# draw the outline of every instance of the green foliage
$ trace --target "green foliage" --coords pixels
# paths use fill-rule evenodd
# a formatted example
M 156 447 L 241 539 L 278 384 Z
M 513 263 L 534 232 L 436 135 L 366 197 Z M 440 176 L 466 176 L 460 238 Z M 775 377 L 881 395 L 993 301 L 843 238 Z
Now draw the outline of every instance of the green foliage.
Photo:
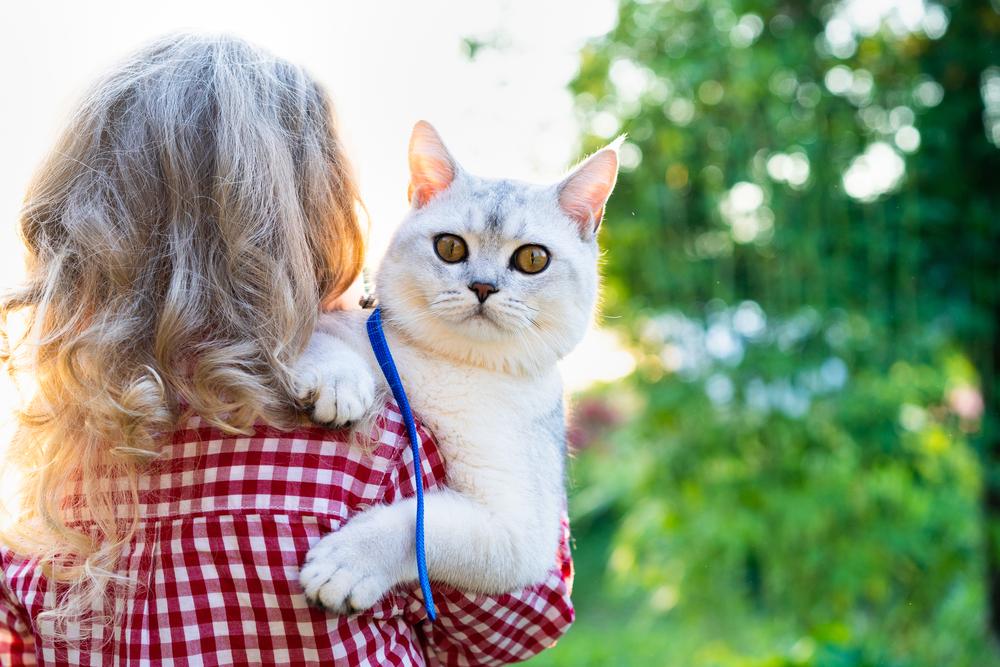
M 996 282 L 981 279 L 996 269 L 992 261 L 969 262 L 1000 238 L 995 228 L 996 202 L 984 171 L 961 164 L 975 157 L 986 167 L 1000 168 L 1000 159 L 982 129 L 978 74 L 995 58 L 998 20 L 974 42 L 960 36 L 957 50 L 916 35 L 895 39 L 886 30 L 861 40 L 854 56 L 844 61 L 817 48 L 824 21 L 838 3 L 779 3 L 762 1 L 684 0 L 677 2 L 622 2 L 619 26 L 606 38 L 585 48 L 575 86 L 579 111 L 590 126 L 610 136 L 619 130 L 629 133 L 629 152 L 642 160 L 628 166 L 610 206 L 603 240 L 609 249 L 607 279 L 613 314 L 628 313 L 636 307 L 702 303 L 711 298 L 753 298 L 766 308 L 787 312 L 805 303 L 862 310 L 899 330 L 922 326 L 958 288 L 950 278 L 965 278 L 968 286 L 989 290 Z M 900 129 L 913 128 L 940 153 L 917 152 L 896 196 L 868 203 L 849 197 L 841 178 L 869 143 L 893 144 Z M 727 195 L 740 181 L 759 187 L 764 200 L 759 210 L 743 218 L 723 213 Z M 751 45 L 734 44 L 734 30 L 745 23 L 763 31 Z M 785 155 L 809 167 L 806 178 L 781 168 Z M 964 302 L 964 311 L 984 311 L 996 298 L 994 287 L 989 298 Z M 921 72 L 922 54 L 945 85 Z M 590 134 L 585 147 L 593 150 L 607 139 Z M 972 135 L 964 143 L 952 132 L 958 125 Z M 965 21 L 980 25 L 971 7 Z M 789 172 L 792 179 L 774 179 L 774 172 Z M 943 253 L 948 242 L 963 252 Z M 923 305 L 917 295 L 935 297 Z
M 923 362 L 896 361 L 885 374 L 869 369 L 866 339 L 877 333 L 865 319 L 838 314 L 823 320 L 812 310 L 763 326 L 747 327 L 749 305 L 725 309 L 714 303 L 702 321 L 672 313 L 642 323 L 644 366 L 623 386 L 583 401 L 606 400 L 613 409 L 642 415 L 596 439 L 578 456 L 573 469 L 575 533 L 586 557 L 581 563 L 581 589 L 604 586 L 577 598 L 585 627 L 611 608 L 625 635 L 648 636 L 649 642 L 612 644 L 645 652 L 667 638 L 668 665 L 978 665 L 990 657 L 981 620 L 983 606 L 979 464 L 963 430 L 969 427 L 947 402 L 950 389 L 967 382 L 968 364 L 956 351 L 929 345 Z M 591 644 L 594 635 L 586 631 L 567 637 L 568 655 Z M 676 347 L 699 362 L 667 374 Z M 608 664 L 600 661 L 563 660 L 561 648 L 553 652 L 553 664 Z M 597 544 L 607 539 L 606 552 L 594 558 L 587 543 L 595 532 Z M 614 664 L 649 664 L 625 650 L 631 661 Z
M 584 48 L 573 88 L 590 151 L 624 131 L 623 172 L 601 236 L 607 252 L 605 313 L 631 340 L 640 366 L 629 380 L 581 399 L 578 416 L 586 446 L 573 463 L 571 507 L 577 544 L 579 624 L 557 649 L 537 659 L 537 665 L 917 666 L 1000 664 L 989 630 L 989 576 L 1000 562 L 1000 548 L 988 549 L 986 535 L 1000 532 L 1000 450 L 997 431 L 998 212 L 1000 153 L 990 139 L 983 87 L 1000 45 L 1000 13 L 986 1 L 932 3 L 922 28 L 885 20 L 877 30 L 838 32 L 845 4 L 818 0 L 798 3 L 757 0 L 621 0 L 618 26 Z

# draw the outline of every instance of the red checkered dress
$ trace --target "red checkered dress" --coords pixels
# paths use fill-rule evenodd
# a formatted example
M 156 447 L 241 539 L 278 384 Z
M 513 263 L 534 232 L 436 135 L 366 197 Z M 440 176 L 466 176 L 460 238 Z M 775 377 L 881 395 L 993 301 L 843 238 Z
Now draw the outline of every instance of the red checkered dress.
M 398 408 L 390 403 L 378 421 L 370 454 L 348 444 L 343 433 L 308 427 L 289 433 L 262 426 L 250 437 L 230 437 L 194 418 L 173 436 L 157 469 L 142 478 L 140 489 L 142 524 L 136 537 L 122 555 L 119 568 L 139 585 L 115 601 L 123 612 L 121 625 L 72 647 L 51 641 L 51 626 L 37 614 L 53 605 L 57 591 L 30 562 L 0 549 L 0 665 L 193 664 L 220 665 L 495 665 L 527 659 L 554 643 L 574 620 L 569 594 L 572 578 L 567 529 L 552 571 L 544 582 L 511 595 L 477 596 L 442 586 L 434 587 L 440 621 L 431 625 L 426 619 L 418 586 L 396 591 L 368 613 L 353 617 L 336 616 L 308 606 L 298 582 L 298 569 L 311 545 L 365 507 L 413 494 L 412 459 Z M 443 486 L 445 466 L 433 437 L 421 429 L 424 481 L 428 490 Z

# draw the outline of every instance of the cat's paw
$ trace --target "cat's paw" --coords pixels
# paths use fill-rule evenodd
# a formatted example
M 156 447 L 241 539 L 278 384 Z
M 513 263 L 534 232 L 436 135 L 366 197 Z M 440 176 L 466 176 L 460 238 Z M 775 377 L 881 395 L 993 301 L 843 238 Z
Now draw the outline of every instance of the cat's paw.
M 363 418 L 372 408 L 376 397 L 374 377 L 368 365 L 360 356 L 340 341 L 324 334 L 315 334 L 309 345 L 294 367 L 294 387 L 296 400 L 314 423 L 338 428 Z
M 372 607 L 403 579 L 406 541 L 405 532 L 384 513 L 371 510 L 353 519 L 338 531 L 322 538 L 309 552 L 299 578 L 309 602 L 336 613 L 346 614 L 360 612 Z

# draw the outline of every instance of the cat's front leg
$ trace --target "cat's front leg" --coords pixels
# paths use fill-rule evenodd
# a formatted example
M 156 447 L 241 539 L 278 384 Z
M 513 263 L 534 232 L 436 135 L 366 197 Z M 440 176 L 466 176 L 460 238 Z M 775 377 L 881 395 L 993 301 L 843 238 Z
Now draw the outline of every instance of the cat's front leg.
M 514 590 L 542 579 L 552 563 L 558 541 L 559 515 L 539 506 L 537 516 L 552 516 L 536 525 L 511 511 L 497 513 L 459 493 L 446 489 L 426 494 L 425 543 L 428 568 L 431 579 L 475 592 L 500 593 Z M 409 498 L 395 503 L 371 508 L 353 518 L 338 531 L 326 536 L 311 549 L 300 575 L 300 581 L 309 600 L 339 613 L 364 610 L 372 606 L 397 584 L 415 580 L 417 576 L 415 557 L 415 499 Z
M 344 341 L 332 335 L 318 331 L 313 335 L 293 369 L 293 383 L 296 399 L 314 422 L 338 428 L 360 419 L 371 410 L 376 398 L 375 381 L 370 365 Z

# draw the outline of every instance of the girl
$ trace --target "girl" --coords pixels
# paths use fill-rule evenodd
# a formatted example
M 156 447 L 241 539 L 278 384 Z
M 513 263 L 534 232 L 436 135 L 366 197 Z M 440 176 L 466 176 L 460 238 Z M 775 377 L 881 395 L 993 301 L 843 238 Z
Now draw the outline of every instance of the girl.
M 27 282 L 2 302 L 2 316 L 24 312 L 28 333 L 9 342 L 7 359 L 15 377 L 26 377 L 34 387 L 5 462 L 20 474 L 14 521 L 0 536 L 0 664 L 195 664 L 491 665 L 526 659 L 554 642 L 572 622 L 571 567 L 565 534 L 547 581 L 515 594 L 487 598 L 444 588 L 436 591 L 440 621 L 427 624 L 416 588 L 398 590 L 362 616 L 336 616 L 308 606 L 297 577 L 309 546 L 366 507 L 412 494 L 412 461 L 398 409 L 387 404 L 367 442 L 351 444 L 346 434 L 302 424 L 294 405 L 290 371 L 310 335 L 321 306 L 332 307 L 358 275 L 364 255 L 358 193 L 324 90 L 301 69 L 236 39 L 183 35 L 156 42 L 124 63 L 92 89 L 29 189 L 19 227 L 29 255 Z M 424 481 L 429 489 L 443 485 L 446 474 L 432 435 L 421 431 Z

